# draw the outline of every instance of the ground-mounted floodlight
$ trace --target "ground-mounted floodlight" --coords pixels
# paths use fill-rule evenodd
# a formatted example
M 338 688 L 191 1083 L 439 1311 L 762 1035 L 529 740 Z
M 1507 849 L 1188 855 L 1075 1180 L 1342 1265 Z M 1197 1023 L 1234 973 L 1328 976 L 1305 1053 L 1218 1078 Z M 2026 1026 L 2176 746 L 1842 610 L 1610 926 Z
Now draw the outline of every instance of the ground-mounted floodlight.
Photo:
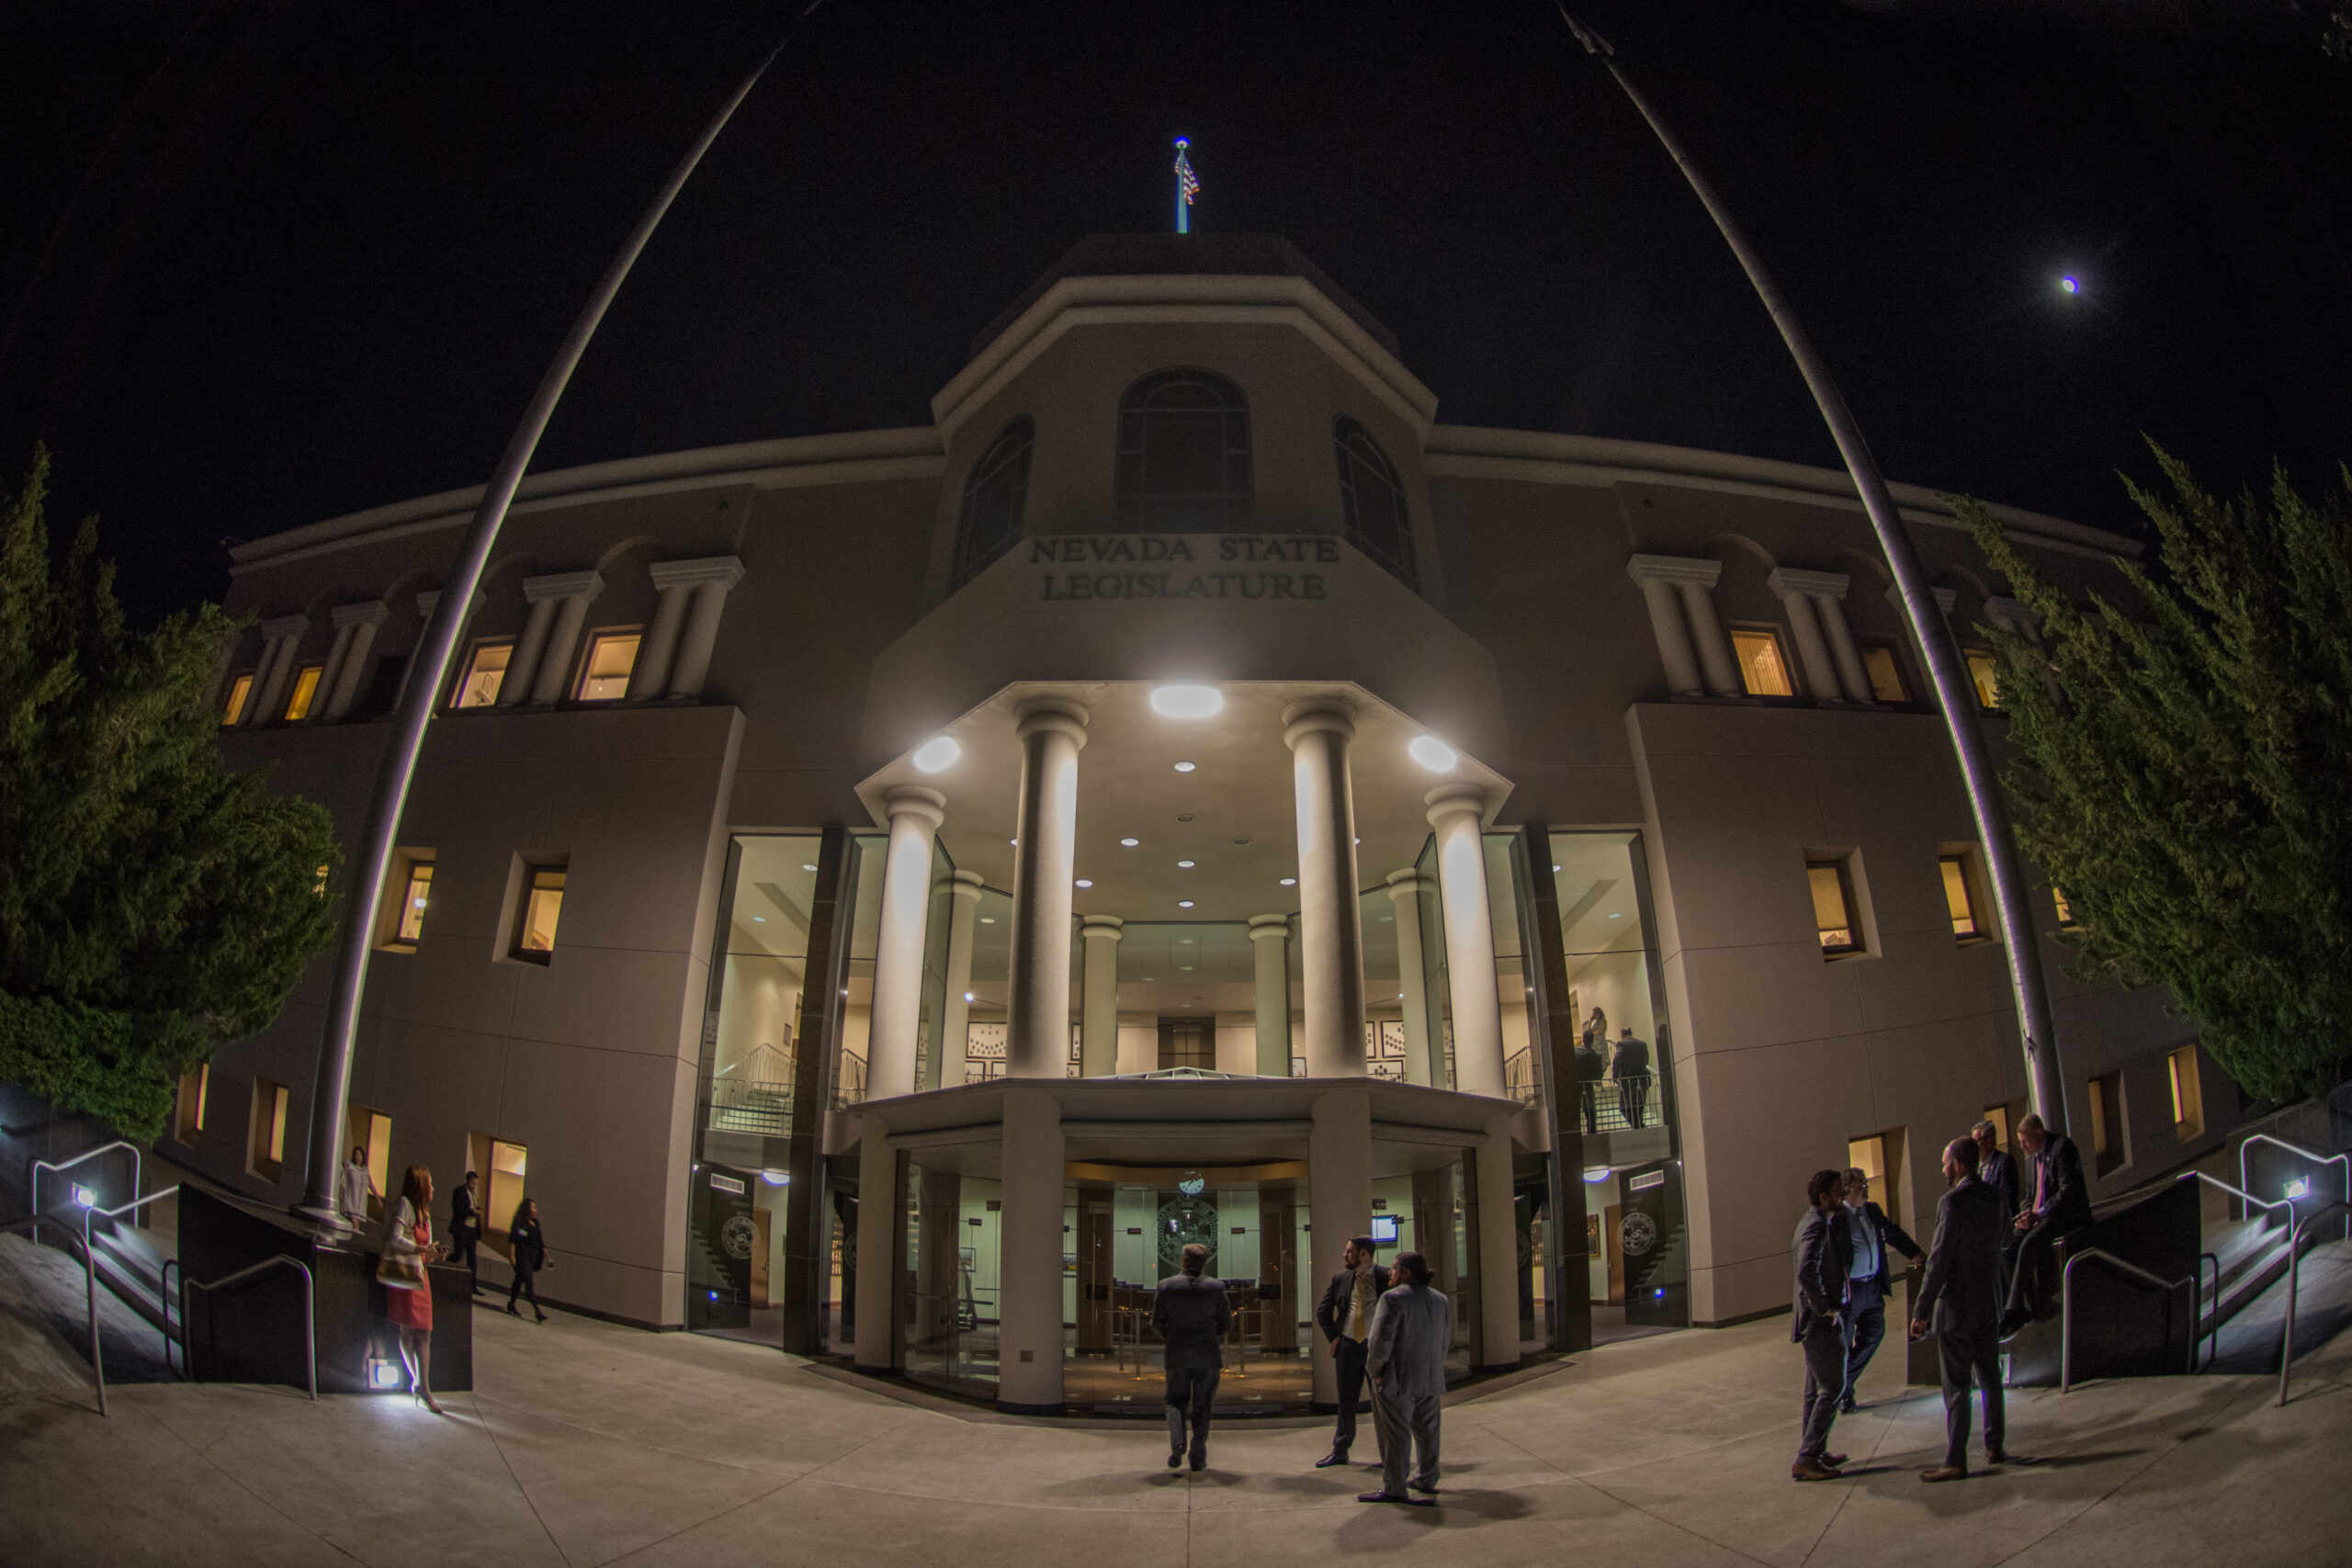
M 1149 703 L 1154 712 L 1165 717 L 1192 720 L 1210 717 L 1221 711 L 1225 705 L 1224 695 L 1216 686 L 1200 684 L 1175 683 L 1158 686 L 1150 693 Z
M 961 746 L 954 738 L 943 735 L 936 737 L 916 749 L 910 759 L 915 768 L 924 773 L 937 773 L 951 766 L 960 759 Z
M 1408 754 L 1419 765 L 1432 772 L 1442 773 L 1451 771 L 1459 763 L 1459 756 L 1454 749 L 1433 735 L 1425 734 L 1416 738 L 1408 747 Z

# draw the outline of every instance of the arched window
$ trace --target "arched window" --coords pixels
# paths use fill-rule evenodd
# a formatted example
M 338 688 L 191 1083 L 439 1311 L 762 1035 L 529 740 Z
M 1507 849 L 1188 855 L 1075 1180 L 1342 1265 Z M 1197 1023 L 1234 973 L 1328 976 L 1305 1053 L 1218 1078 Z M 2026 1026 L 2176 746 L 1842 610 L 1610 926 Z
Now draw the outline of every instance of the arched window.
M 1335 423 L 1334 440 L 1346 537 L 1409 586 L 1417 585 L 1409 514 L 1396 471 L 1373 435 L 1357 421 L 1341 415 Z
M 1020 535 L 1034 441 L 1034 422 L 1025 414 L 1009 423 L 973 468 L 965 494 L 956 534 L 954 581 L 959 586 L 1000 557 Z
M 1228 379 L 1207 371 L 1185 368 L 1158 371 L 1133 384 L 1121 401 L 1117 448 L 1116 501 L 1119 525 L 1133 531 L 1211 532 L 1249 527 L 1253 518 L 1251 456 L 1248 405 L 1241 389 Z

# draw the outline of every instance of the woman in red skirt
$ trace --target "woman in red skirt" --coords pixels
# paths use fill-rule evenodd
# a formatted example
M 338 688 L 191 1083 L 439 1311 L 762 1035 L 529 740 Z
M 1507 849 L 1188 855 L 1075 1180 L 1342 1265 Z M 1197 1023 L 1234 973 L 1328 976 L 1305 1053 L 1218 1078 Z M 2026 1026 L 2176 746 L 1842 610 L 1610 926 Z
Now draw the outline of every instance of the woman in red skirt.
M 384 1256 L 387 1260 L 413 1258 L 420 1276 L 424 1264 L 439 1260 L 447 1251 L 432 1240 L 430 1207 L 435 1187 L 428 1168 L 419 1165 L 407 1168 L 400 1200 L 387 1229 Z M 417 1289 L 387 1288 L 387 1314 L 397 1329 L 400 1349 L 416 1398 L 436 1415 L 445 1413 L 434 1399 L 429 1387 L 430 1337 L 433 1325 L 430 1283 Z

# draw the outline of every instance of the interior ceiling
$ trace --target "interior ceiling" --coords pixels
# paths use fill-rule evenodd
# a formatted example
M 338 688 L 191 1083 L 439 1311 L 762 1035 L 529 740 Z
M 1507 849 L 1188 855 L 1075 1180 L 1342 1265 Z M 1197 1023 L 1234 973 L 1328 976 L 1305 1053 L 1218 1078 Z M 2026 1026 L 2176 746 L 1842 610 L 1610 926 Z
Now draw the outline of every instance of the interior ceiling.
M 1476 782 L 1486 788 L 1488 821 L 1512 786 L 1465 752 L 1448 772 L 1431 772 L 1406 753 L 1412 739 L 1442 728 L 1416 721 L 1359 688 L 1322 682 L 1227 682 L 1223 711 L 1204 720 L 1170 719 L 1151 710 L 1149 682 L 1023 683 L 1007 688 L 943 729 L 962 747 L 958 761 L 936 773 L 922 773 L 903 755 L 860 784 L 859 795 L 879 824 L 889 788 L 920 784 L 947 797 L 942 840 L 958 867 L 978 872 L 992 888 L 1011 887 L 1020 767 L 1015 713 L 1028 700 L 1047 695 L 1079 703 L 1089 711 L 1088 739 L 1079 758 L 1076 877 L 1093 885 L 1075 891 L 1075 911 L 1146 921 L 1246 920 L 1255 915 L 1296 912 L 1296 848 L 1292 753 L 1283 742 L 1281 714 L 1290 704 L 1310 696 L 1341 694 L 1355 715 L 1351 757 L 1361 884 L 1370 887 L 1417 860 L 1429 831 L 1424 795 L 1443 783 Z

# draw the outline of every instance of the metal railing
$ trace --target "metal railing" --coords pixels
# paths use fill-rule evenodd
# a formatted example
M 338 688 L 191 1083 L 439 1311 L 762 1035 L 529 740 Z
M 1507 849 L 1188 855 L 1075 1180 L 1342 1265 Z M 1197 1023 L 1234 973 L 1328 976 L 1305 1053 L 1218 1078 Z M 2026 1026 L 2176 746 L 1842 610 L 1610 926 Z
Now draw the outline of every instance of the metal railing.
M 2341 1200 L 2329 1202 L 2303 1218 L 2296 1226 L 2290 1247 L 2289 1283 L 2286 1313 L 2281 1333 L 2279 1384 L 2277 1404 L 2281 1407 L 2287 1403 L 2293 1356 L 2293 1339 L 2299 1285 L 2300 1259 L 2303 1236 L 2316 1221 L 2339 1210 L 2352 1215 L 2352 1202 Z
M 840 1066 L 834 1089 L 833 1103 L 835 1109 L 846 1109 L 851 1106 L 863 1103 L 866 1096 L 866 1060 L 844 1050 L 840 1057 Z
M 2154 1288 L 2168 1292 L 2188 1289 L 2191 1314 L 2187 1371 L 2193 1374 L 2197 1370 L 2197 1342 L 2203 1337 L 2201 1302 L 2203 1262 L 2212 1255 L 2201 1255 L 2198 1270 L 2190 1276 L 2168 1281 L 2110 1252 L 2094 1247 L 2069 1257 L 2062 1277 L 2062 1393 L 2071 1391 L 2072 1377 L 2074 1304 L 2071 1287 L 2076 1266 L 2091 1260 L 2099 1260 Z M 2218 1261 L 2216 1274 L 2218 1292 Z
M 39 1158 L 32 1162 L 29 1184 L 29 1195 L 34 1224 L 32 1237 L 37 1245 L 40 1238 L 39 1224 L 43 1214 L 40 1195 L 40 1179 L 44 1171 L 59 1174 L 116 1149 L 128 1150 L 131 1156 L 133 1169 L 130 1190 L 134 1194 L 138 1192 L 142 1177 L 141 1151 L 137 1145 L 124 1140 L 117 1140 L 85 1152 L 62 1162 L 54 1163 Z
M 2311 1162 L 2315 1168 L 2341 1164 L 2345 1172 L 2344 1200 L 2352 1201 L 2352 1153 L 2324 1155 L 2267 1134 L 2256 1134 L 2245 1139 L 2240 1145 L 2241 1187 L 2251 1187 L 2247 1166 L 2247 1152 L 2256 1143 L 2263 1143 L 2284 1149 Z
M 1664 1117 L 1653 1100 L 1657 1076 L 1648 1073 L 1577 1082 L 1576 1104 L 1562 1107 L 1562 1122 L 1574 1121 L 1589 1134 L 1640 1130 L 1661 1125 Z
M 706 1113 L 706 1129 L 710 1131 L 737 1132 L 781 1137 L 790 1135 L 793 1112 L 793 1096 L 790 1085 L 718 1080 L 711 1083 Z
M 184 1374 L 193 1380 L 187 1294 L 190 1290 L 212 1292 L 236 1285 L 281 1265 L 293 1269 L 302 1276 L 305 1296 L 306 1367 L 308 1371 L 310 1398 L 318 1401 L 317 1327 L 314 1277 L 310 1267 L 297 1259 L 279 1253 L 211 1281 L 191 1281 L 182 1272 L 179 1302 L 183 1340 Z
M 137 1195 L 123 1203 L 105 1210 L 89 1203 L 82 1207 L 81 1241 L 84 1252 L 88 1319 L 89 1353 L 94 1373 L 98 1414 L 108 1416 L 99 1322 L 96 1314 L 96 1257 L 91 1227 L 95 1219 L 113 1219 L 179 1192 L 182 1183 L 175 1183 L 142 1196 Z M 167 1369 L 169 1361 L 170 1315 L 167 1303 L 163 1309 Z

